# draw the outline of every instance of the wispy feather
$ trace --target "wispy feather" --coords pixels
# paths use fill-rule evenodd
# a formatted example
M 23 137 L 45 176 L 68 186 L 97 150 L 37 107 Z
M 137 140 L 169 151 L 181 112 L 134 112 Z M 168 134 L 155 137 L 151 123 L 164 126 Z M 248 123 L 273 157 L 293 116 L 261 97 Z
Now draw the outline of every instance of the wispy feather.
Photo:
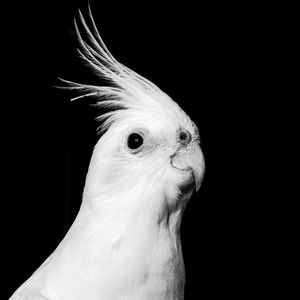
M 174 101 L 154 84 L 150 81 L 117 61 L 108 50 L 101 37 L 98 31 L 89 6 L 88 13 L 90 28 L 79 9 L 79 23 L 74 18 L 75 24 L 75 28 L 79 43 L 79 47 L 78 52 L 83 61 L 92 69 L 96 76 L 106 80 L 110 84 L 107 86 L 99 86 L 74 82 L 69 80 L 61 79 L 66 85 L 66 89 L 77 91 L 79 95 L 70 100 L 76 100 L 87 97 L 96 97 L 98 106 L 116 109 L 99 116 L 98 120 L 105 121 L 101 128 L 106 128 L 116 119 L 119 112 L 118 108 L 127 109 L 139 109 L 142 111 L 147 111 L 147 109 L 161 111 L 165 105 L 168 109 L 167 112 L 178 113 L 180 109 Z M 84 40 L 83 33 L 87 40 Z

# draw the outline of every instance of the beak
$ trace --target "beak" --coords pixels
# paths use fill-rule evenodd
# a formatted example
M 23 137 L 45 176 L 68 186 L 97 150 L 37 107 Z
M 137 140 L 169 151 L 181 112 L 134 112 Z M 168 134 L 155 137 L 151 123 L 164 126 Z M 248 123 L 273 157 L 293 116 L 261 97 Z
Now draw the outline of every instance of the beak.
M 204 157 L 201 149 L 198 143 L 197 142 L 193 142 L 192 146 L 183 151 L 177 152 L 171 157 L 171 163 L 173 167 L 182 171 L 191 171 L 193 178 L 195 183 L 196 191 L 198 191 L 201 185 L 204 176 L 205 166 Z

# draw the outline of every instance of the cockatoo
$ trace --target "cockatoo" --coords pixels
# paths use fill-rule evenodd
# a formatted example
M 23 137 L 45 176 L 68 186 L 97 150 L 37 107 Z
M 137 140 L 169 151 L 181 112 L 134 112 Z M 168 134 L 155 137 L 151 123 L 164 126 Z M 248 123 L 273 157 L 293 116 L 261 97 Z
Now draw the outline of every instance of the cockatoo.
M 179 232 L 182 213 L 186 203 L 194 190 L 198 190 L 203 179 L 205 164 L 199 141 L 199 134 L 196 126 L 187 115 L 170 97 L 151 82 L 120 63 L 111 55 L 97 31 L 92 15 L 89 9 L 89 26 L 79 11 L 79 19 L 89 42 L 84 41 L 75 22 L 75 26 L 80 44 L 79 54 L 101 78 L 105 78 L 112 85 L 102 86 L 88 85 L 65 81 L 70 89 L 78 90 L 81 94 L 77 98 L 95 96 L 99 105 L 113 109 L 100 117 L 102 121 L 102 135 L 94 148 L 86 179 L 81 207 L 75 220 L 68 232 L 57 248 L 32 275 L 26 282 L 22 284 L 10 298 L 12 300 L 167 300 L 184 300 L 185 271 Z

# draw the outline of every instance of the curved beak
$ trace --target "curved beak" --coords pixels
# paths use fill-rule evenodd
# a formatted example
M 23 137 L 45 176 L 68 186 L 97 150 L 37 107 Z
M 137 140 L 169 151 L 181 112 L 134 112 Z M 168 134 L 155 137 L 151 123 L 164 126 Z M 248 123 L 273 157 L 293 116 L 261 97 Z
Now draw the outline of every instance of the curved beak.
M 172 166 L 180 170 L 185 171 L 191 171 L 193 178 L 195 183 L 196 191 L 198 191 L 201 185 L 204 176 L 205 168 L 205 163 L 203 154 L 201 149 L 198 143 L 197 142 L 193 142 L 193 144 L 185 150 L 181 150 L 180 152 L 176 152 L 171 158 L 171 162 Z

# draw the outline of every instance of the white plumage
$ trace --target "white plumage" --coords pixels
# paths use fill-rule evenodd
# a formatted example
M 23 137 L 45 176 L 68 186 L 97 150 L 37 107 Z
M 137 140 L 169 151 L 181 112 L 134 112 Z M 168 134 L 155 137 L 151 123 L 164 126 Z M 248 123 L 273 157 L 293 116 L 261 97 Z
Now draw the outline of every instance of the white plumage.
M 91 160 L 86 180 L 81 208 L 72 226 L 59 246 L 28 280 L 9 299 L 86 300 L 182 300 L 184 296 L 184 270 L 179 233 L 180 221 L 184 206 L 195 187 L 199 189 L 204 171 L 204 160 L 199 145 L 199 137 L 197 127 L 172 99 L 152 83 L 115 60 L 104 44 L 89 13 L 90 21 L 92 25 L 90 30 L 80 12 L 80 19 L 88 39 L 88 43 L 83 40 L 76 25 L 77 32 L 81 47 L 80 54 L 83 60 L 90 65 L 95 73 L 111 82 L 110 86 L 95 86 L 64 81 L 69 89 L 78 90 L 79 94 L 78 98 L 89 96 L 97 97 L 99 105 L 115 109 L 99 117 L 104 121 L 102 128 L 104 133 L 96 145 Z

